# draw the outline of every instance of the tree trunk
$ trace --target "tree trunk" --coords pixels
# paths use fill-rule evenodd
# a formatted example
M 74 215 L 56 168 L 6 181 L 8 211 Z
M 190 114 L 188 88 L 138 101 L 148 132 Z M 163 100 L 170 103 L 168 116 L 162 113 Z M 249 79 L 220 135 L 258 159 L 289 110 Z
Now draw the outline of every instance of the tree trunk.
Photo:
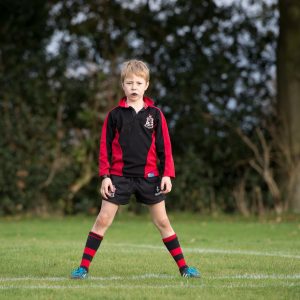
M 284 143 L 289 150 L 293 166 L 289 166 L 294 170 L 283 170 L 285 174 L 293 174 L 286 185 L 288 187 L 287 194 L 289 209 L 294 212 L 300 212 L 300 168 L 298 167 L 300 164 L 300 0 L 279 0 L 280 20 L 279 24 L 280 29 L 278 45 L 277 60 L 277 76 L 278 98 L 278 112 L 282 127 L 282 134 L 279 143 Z

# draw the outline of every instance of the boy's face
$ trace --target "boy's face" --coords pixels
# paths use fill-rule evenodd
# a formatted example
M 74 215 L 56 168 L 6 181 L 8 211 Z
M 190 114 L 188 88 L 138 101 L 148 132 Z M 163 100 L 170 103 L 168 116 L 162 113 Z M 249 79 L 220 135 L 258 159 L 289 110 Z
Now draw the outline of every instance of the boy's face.
M 145 92 L 149 86 L 149 82 L 146 81 L 143 77 L 132 74 L 130 75 L 125 77 L 125 78 L 122 84 L 123 89 L 128 101 L 135 102 L 142 100 Z

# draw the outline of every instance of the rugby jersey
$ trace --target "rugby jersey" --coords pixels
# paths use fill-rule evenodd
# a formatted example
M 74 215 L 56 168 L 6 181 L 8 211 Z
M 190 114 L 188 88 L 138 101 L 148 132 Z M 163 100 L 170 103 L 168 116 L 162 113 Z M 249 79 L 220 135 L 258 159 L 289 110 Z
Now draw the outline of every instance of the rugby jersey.
M 107 115 L 103 124 L 100 142 L 99 161 L 99 175 L 114 175 L 130 177 L 143 177 L 148 178 L 156 176 L 164 176 L 175 177 L 175 172 L 170 139 L 166 120 L 161 110 L 154 106 L 154 102 L 150 98 L 144 97 L 144 106 L 138 113 L 130 106 L 126 103 L 126 96 L 119 101 L 118 106 L 112 109 Z

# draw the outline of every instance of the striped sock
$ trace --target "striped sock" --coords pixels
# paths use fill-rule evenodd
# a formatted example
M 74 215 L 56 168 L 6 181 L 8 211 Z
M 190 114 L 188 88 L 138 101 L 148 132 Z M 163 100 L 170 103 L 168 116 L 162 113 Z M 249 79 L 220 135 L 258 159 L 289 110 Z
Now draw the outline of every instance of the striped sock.
M 177 265 L 180 270 L 181 270 L 188 266 L 187 265 L 184 258 L 178 239 L 176 234 L 173 235 L 163 239 L 163 241 L 165 245 L 174 259 Z
M 91 231 L 92 232 L 89 232 L 88 236 L 84 250 L 80 266 L 88 270 L 91 262 L 97 251 L 103 238 L 103 236 L 101 236 Z

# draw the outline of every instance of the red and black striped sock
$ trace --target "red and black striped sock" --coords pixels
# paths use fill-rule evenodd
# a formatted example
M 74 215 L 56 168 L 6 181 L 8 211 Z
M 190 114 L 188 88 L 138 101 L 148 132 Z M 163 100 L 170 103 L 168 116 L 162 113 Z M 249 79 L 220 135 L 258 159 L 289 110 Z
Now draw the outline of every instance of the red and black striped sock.
M 103 238 L 103 236 L 97 234 L 91 231 L 92 232 L 89 232 L 88 236 L 84 250 L 80 266 L 88 270 L 91 262 L 97 251 Z
M 165 245 L 174 259 L 179 269 L 180 270 L 181 270 L 188 266 L 187 265 L 184 258 L 182 251 L 176 234 L 173 235 L 163 239 L 163 241 Z

